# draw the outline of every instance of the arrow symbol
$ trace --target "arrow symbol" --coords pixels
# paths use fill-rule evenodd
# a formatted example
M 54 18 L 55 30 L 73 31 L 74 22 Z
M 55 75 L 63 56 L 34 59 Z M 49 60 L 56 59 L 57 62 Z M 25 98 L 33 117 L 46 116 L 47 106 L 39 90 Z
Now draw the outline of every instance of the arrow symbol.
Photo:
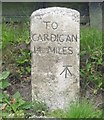
M 66 66 L 62 66 L 66 68 L 59 74 L 62 75 L 65 71 L 65 78 L 67 78 L 68 72 L 72 77 L 72 74 L 69 69 L 69 67 L 73 67 L 69 65 L 64 65 Z

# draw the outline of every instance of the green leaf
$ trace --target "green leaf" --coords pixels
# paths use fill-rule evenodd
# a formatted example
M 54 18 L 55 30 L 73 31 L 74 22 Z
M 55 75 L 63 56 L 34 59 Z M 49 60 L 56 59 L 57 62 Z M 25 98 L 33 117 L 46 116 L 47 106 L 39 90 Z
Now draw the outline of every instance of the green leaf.
M 98 86 L 100 88 L 101 87 L 103 83 L 101 79 L 100 81 L 101 81 Z
M 0 50 L 2 50 L 2 42 L 0 42 Z
M 0 102 L 2 102 L 3 96 L 2 92 L 1 94 L 0 92 Z
M 31 108 L 33 104 L 29 102 L 25 102 L 24 104 L 20 106 L 20 109 L 30 109 Z
M 80 55 L 85 55 L 86 53 L 86 51 L 82 51 L 81 50 Z
M 19 102 L 19 106 L 24 104 L 26 102 L 21 98 L 17 101 Z
M 15 100 L 17 101 L 13 104 L 11 104 L 11 108 L 12 107 L 14 111 L 17 111 L 21 105 L 22 105 L 26 102 L 20 98 Z
M 25 115 L 23 110 L 20 110 L 16 112 L 16 116 L 22 118 L 24 118 Z
M 11 85 L 8 81 L 9 80 L 4 80 L 0 82 L 0 89 L 4 89 Z
M 1 93 L 3 94 L 3 98 L 6 99 L 2 101 L 4 102 L 6 102 L 4 101 L 9 99 L 9 95 L 6 93 Z
M 0 108 L 1 108 L 3 104 L 0 103 Z
M 89 62 L 86 67 L 87 67 L 87 71 L 89 71 L 91 67 L 91 64 Z
M 0 117 L 8 117 L 10 113 L 0 111 Z
M 10 72 L 9 71 L 5 71 L 1 73 L 0 76 L 0 81 L 5 79 L 9 76 Z
M 31 67 L 29 66 L 27 67 L 26 68 L 27 72 L 30 73 L 31 71 Z
M 2 82 L 0 82 L 0 89 L 2 89 Z
M 19 92 L 16 92 L 12 97 L 16 99 L 20 98 L 21 96 Z
M 17 111 L 17 110 L 19 106 L 17 105 L 20 103 L 15 102 L 17 103 L 11 104 L 12 109 L 15 111 Z
M 0 88 L 3 89 L 4 89 L 11 85 L 8 81 L 9 80 L 2 80 L 4 81 L 0 82 Z

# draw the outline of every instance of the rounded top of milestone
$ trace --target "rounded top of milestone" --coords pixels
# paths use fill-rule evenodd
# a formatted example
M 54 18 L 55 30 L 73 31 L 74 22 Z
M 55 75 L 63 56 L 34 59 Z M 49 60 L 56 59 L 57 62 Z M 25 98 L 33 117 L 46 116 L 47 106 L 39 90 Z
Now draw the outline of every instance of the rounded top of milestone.
M 64 15 L 73 16 L 73 14 L 75 14 L 79 16 L 81 14 L 76 10 L 72 9 L 63 7 L 51 7 L 47 8 L 44 8 L 37 10 L 32 13 L 31 18 L 34 17 L 47 15 L 45 14 L 59 14 Z

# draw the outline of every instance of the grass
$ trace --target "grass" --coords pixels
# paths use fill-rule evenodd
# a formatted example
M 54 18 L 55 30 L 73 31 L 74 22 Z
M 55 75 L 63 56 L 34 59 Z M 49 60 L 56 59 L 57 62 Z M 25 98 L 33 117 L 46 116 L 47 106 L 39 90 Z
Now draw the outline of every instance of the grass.
M 2 28 L 2 58 L 3 64 L 7 65 L 6 66 L 6 70 L 8 70 L 12 73 L 15 74 L 16 78 L 20 78 L 24 73 L 25 75 L 29 73 L 30 76 L 30 68 L 31 70 L 30 61 L 30 49 L 29 51 L 30 40 L 29 33 L 30 35 L 29 28 L 29 24 L 28 22 L 26 23 L 22 23 L 24 24 L 19 23 L 19 25 L 14 23 L 9 23 L 7 24 L 3 23 Z
M 30 23 L 24 23 L 19 25 L 13 24 L 15 23 L 7 24 L 4 23 L 2 26 L 2 30 L 3 44 L 3 48 L 4 48 L 11 44 L 23 43 L 23 42 L 28 44 L 30 42 L 30 38 L 29 35 L 30 37 L 29 32 L 29 25 L 28 24 Z
M 80 41 L 81 47 L 81 51 L 87 51 L 85 52 L 89 53 L 94 50 L 96 49 L 101 50 L 102 50 L 102 32 L 96 29 L 88 27 L 84 28 L 86 27 L 81 27 L 81 31 L 80 35 L 81 33 Z
M 104 63 L 102 59 L 103 54 L 102 49 L 102 32 L 96 29 L 93 29 L 89 27 L 86 28 L 82 27 L 81 30 L 81 35 L 80 44 L 81 48 L 80 57 L 81 59 L 80 64 L 81 68 L 80 70 L 81 76 L 83 80 L 82 83 L 83 81 L 83 89 L 84 89 L 89 85 L 94 87 L 92 88 L 94 93 L 96 93 L 100 90 L 104 90 L 102 86 L 103 82 L 103 78 L 102 75 L 103 71 Z
M 100 111 L 96 110 L 95 109 L 94 105 L 91 103 L 87 101 L 83 101 L 79 103 L 73 103 L 70 107 L 67 113 L 67 117 L 70 118 L 95 118 L 100 117 L 101 113 Z
M 51 113 L 50 112 L 50 116 L 52 116 L 56 118 L 59 118 L 57 117 L 62 118 L 100 118 L 102 114 L 102 112 L 98 110 L 95 110 L 95 108 L 93 104 L 86 100 L 82 100 L 81 102 L 75 102 L 70 105 L 69 108 L 66 109 L 66 111 L 60 110 L 56 110 Z

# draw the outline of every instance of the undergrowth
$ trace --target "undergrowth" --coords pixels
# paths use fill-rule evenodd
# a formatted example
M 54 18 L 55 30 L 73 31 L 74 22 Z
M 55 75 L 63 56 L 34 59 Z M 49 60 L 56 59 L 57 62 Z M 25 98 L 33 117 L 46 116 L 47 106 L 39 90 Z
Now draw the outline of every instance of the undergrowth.
M 80 60 L 81 58 L 80 64 L 81 68 L 80 71 L 83 85 L 83 89 L 87 89 L 85 88 L 89 85 L 92 88 L 94 93 L 97 94 L 97 92 L 102 91 L 104 91 L 102 84 L 103 86 L 103 81 L 104 77 L 103 79 L 104 65 L 103 57 L 102 46 L 102 35 L 101 31 L 97 30 L 98 29 L 85 28 L 81 28 L 81 42 L 80 40 L 81 45 Z

